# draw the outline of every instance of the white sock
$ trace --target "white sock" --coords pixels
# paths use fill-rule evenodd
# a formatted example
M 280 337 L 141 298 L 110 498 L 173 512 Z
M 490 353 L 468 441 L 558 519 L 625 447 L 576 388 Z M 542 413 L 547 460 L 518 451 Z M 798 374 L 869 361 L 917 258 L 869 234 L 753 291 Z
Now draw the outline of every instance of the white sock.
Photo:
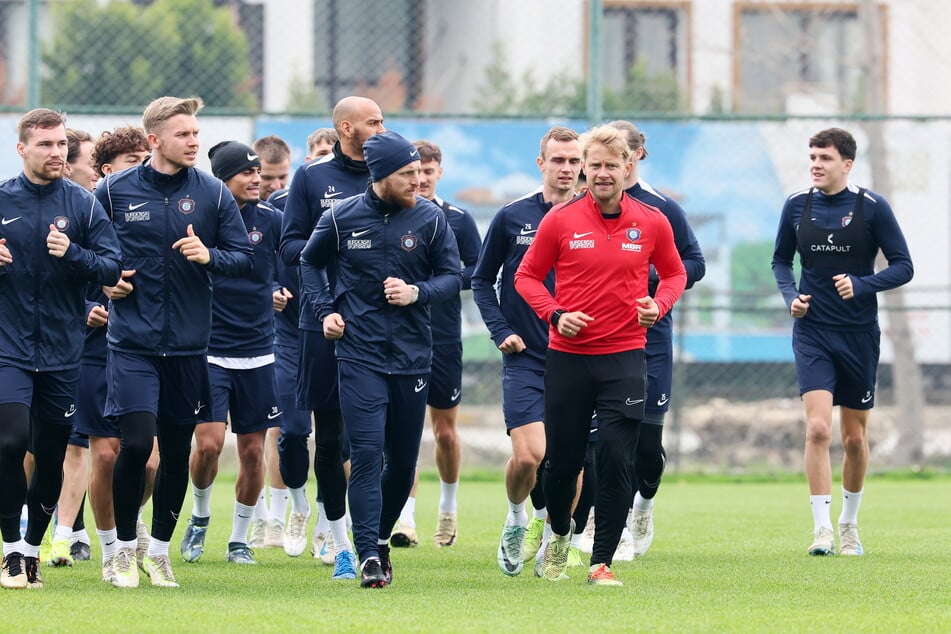
M 252 516 L 252 521 L 267 521 L 269 518 L 269 513 L 267 505 L 266 489 L 262 488 L 261 492 L 257 499 Z
M 573 533 L 571 537 L 570 544 L 572 547 L 579 548 L 583 533 Z
M 649 499 L 646 499 L 641 496 L 640 492 L 635 493 L 634 501 L 633 510 L 639 512 L 645 512 L 651 510 L 653 505 L 653 498 Z
M 116 527 L 105 531 L 96 530 L 102 553 L 102 561 L 104 563 L 112 559 L 117 549 L 117 534 Z
M 20 540 L 19 544 L 20 544 L 15 552 L 19 551 L 23 555 L 26 557 L 32 557 L 39 558 L 39 545 L 34 546 L 28 543 L 24 540 Z
M 324 533 L 330 530 L 330 523 L 327 517 L 325 507 L 323 501 L 317 501 L 316 503 L 318 515 L 318 519 L 314 529 L 314 534 L 316 535 Z
M 287 488 L 289 495 L 291 504 L 292 512 L 309 514 L 310 508 L 307 498 L 306 491 L 306 485 L 298 488 Z M 274 505 L 272 501 L 272 508 Z
M 193 516 L 199 518 L 209 518 L 211 514 L 211 493 L 213 484 L 205 488 L 201 489 L 193 485 L 193 499 L 194 503 L 192 513 Z
M 548 508 L 544 507 L 540 509 L 533 509 L 533 517 L 536 519 L 547 520 L 548 514 L 547 509 Z
M 153 536 L 150 539 L 147 555 L 149 558 L 153 558 L 157 556 L 168 556 L 169 550 L 169 542 L 158 540 Z M 133 546 L 134 549 L 135 542 L 132 542 Z
M 126 541 L 116 540 L 116 549 L 124 548 L 128 548 L 134 550 L 136 549 L 137 545 L 137 540 Z
M 86 529 L 84 528 L 78 531 L 73 531 L 71 537 L 71 543 L 81 542 L 86 544 L 90 544 L 90 538 Z
M 814 520 L 814 525 L 816 529 L 821 528 L 832 528 L 830 516 L 831 495 L 810 495 L 810 503 Z
M 59 524 L 61 525 L 56 526 L 53 537 L 53 541 L 63 540 L 67 540 L 71 537 L 72 533 L 72 527 Z
M 143 514 L 145 507 L 145 505 L 141 505 L 143 506 L 140 506 L 138 511 L 137 520 L 139 522 L 143 522 Z
M 857 517 L 862 497 L 863 491 L 855 492 L 849 492 L 844 488 L 842 489 L 843 501 L 843 506 L 838 521 L 839 524 L 848 523 L 857 524 Z
M 528 517 L 525 508 L 525 500 L 521 503 L 514 503 L 508 500 L 508 513 L 505 522 L 507 526 L 517 526 L 526 527 L 528 523 Z
M 439 513 L 451 513 L 457 511 L 457 501 L 456 496 L 459 482 L 451 483 L 444 482 L 440 479 L 440 490 Z
M 238 543 L 247 544 L 247 538 L 254 512 L 254 507 L 235 501 L 231 536 L 229 538 L 229 543 Z
M 411 528 L 416 528 L 415 517 L 416 497 L 408 497 L 401 511 L 399 518 L 400 525 L 401 524 Z M 442 512 L 441 507 L 439 512 Z
M 270 502 L 270 506 L 268 519 L 280 521 L 283 525 L 286 521 L 288 505 L 290 498 L 290 490 L 286 488 L 269 487 Z
M 333 534 L 335 553 L 339 553 L 345 551 L 353 550 L 349 537 L 346 518 L 342 517 L 337 520 L 329 521 L 330 529 Z

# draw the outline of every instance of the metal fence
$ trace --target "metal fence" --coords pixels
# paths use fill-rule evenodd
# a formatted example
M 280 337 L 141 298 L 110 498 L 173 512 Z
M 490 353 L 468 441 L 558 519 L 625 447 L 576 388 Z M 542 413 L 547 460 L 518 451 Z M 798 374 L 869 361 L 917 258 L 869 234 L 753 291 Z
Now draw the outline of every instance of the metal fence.
M 923 0 L 837 0 L 819 3 L 744 0 L 184 0 L 0 0 L 0 103 L 16 110 L 46 104 L 77 111 L 138 111 L 156 96 L 198 94 L 212 107 L 229 112 L 328 112 L 339 98 L 356 92 L 375 98 L 386 112 L 438 116 L 570 116 L 593 121 L 616 114 L 679 116 L 773 116 L 871 114 L 947 116 L 948 87 L 921 78 L 939 76 L 951 60 L 951 49 L 941 27 L 951 19 L 949 4 Z M 882 100 L 870 99 L 870 90 L 881 88 Z

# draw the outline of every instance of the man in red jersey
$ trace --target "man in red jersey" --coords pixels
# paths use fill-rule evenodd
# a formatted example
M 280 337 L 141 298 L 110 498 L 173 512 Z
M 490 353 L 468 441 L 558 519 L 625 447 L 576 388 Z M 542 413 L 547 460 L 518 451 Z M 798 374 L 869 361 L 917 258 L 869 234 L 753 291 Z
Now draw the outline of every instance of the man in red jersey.
M 630 149 L 620 131 L 610 126 L 599 126 L 581 136 L 583 167 L 589 187 L 588 192 L 550 210 L 541 225 L 515 276 L 515 287 L 537 315 L 551 323 L 545 378 L 547 469 L 544 485 L 553 535 L 547 544 L 543 576 L 552 581 L 564 579 L 572 530 L 570 512 L 578 475 L 583 465 L 593 410 L 598 412 L 601 445 L 597 466 L 599 487 L 595 508 L 595 537 L 588 582 L 599 585 L 621 585 L 609 568 L 626 519 L 626 511 L 632 492 L 631 467 L 646 394 L 645 331 L 670 310 L 685 288 L 686 277 L 669 222 L 661 212 L 624 194 L 624 182 L 632 167 Z M 651 264 L 661 279 L 653 299 L 647 291 Z M 553 268 L 557 282 L 554 298 L 542 282 Z

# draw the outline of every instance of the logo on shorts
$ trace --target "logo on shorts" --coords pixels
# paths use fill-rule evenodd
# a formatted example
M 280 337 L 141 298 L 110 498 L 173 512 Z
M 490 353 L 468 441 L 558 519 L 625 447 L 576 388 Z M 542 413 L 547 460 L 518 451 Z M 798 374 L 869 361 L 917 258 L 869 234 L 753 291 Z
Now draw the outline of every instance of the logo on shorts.
M 257 245 L 261 243 L 263 239 L 263 235 L 261 231 L 253 230 L 248 235 L 250 241 L 252 245 Z
M 189 198 L 183 198 L 178 201 L 178 208 L 180 212 L 186 215 L 193 213 L 197 208 L 197 206 L 194 200 Z
M 414 391 L 417 393 L 421 392 L 427 385 L 427 383 L 426 383 L 422 378 L 418 379 L 417 384 L 414 388 Z
M 455 401 L 459 399 L 461 395 L 461 391 L 459 388 L 455 388 L 452 393 L 451 396 L 451 401 Z
M 205 406 L 206 405 L 199 400 L 198 404 L 194 410 L 194 414 L 197 416 L 199 414 L 200 410 L 204 408 Z
M 418 243 L 418 238 L 411 234 L 407 234 L 401 237 L 400 242 L 401 248 L 408 252 L 413 250 L 417 247 Z
M 638 404 L 643 403 L 643 399 L 635 399 L 627 398 L 625 402 L 625 404 L 629 406 L 633 406 Z
M 669 398 L 666 393 L 662 393 L 660 397 L 657 402 L 658 407 L 659 406 L 664 406 L 669 400 Z
M 873 397 L 871 391 L 867 391 L 865 396 L 861 399 L 861 404 L 865 404 L 871 401 Z
M 67 418 L 71 417 L 76 413 L 77 409 L 75 404 L 71 404 L 68 409 L 64 414 L 64 417 Z
M 267 420 L 273 420 L 282 414 L 282 413 L 277 406 L 273 406 L 270 412 L 267 416 Z
M 64 231 L 68 228 L 70 223 L 68 218 L 64 216 L 57 216 L 53 218 L 52 224 L 53 224 L 57 231 Z

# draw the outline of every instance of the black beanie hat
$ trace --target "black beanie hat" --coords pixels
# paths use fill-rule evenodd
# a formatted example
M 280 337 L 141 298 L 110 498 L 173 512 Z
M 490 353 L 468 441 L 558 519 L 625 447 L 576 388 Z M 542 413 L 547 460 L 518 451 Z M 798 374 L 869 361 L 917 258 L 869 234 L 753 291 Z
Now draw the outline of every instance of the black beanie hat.
M 406 139 L 394 131 L 387 131 L 370 136 L 364 143 L 363 147 L 366 162 L 370 172 L 371 179 L 375 182 L 380 181 L 409 163 L 420 160 L 420 156 L 416 147 Z
M 223 141 L 212 147 L 208 153 L 211 162 L 212 174 L 224 182 L 247 169 L 262 166 L 259 158 L 250 147 L 237 141 Z

